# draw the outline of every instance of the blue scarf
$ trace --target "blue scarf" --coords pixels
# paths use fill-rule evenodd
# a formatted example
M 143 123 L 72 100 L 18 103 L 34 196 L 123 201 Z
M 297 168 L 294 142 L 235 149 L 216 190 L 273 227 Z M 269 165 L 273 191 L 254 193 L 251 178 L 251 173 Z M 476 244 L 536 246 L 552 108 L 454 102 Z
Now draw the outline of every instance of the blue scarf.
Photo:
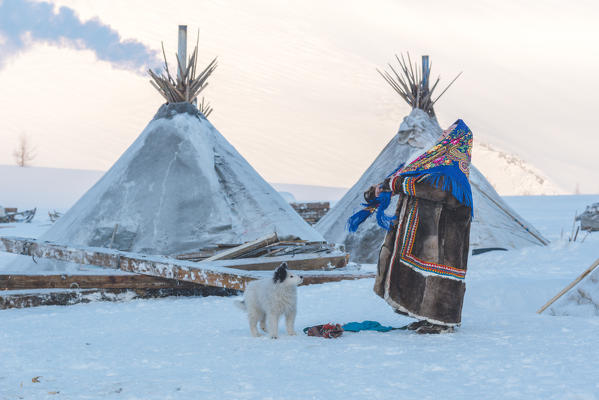
M 452 125 L 456 125 L 447 136 L 445 136 L 430 149 L 424 153 L 404 168 L 402 164 L 387 177 L 422 177 L 422 181 L 444 191 L 449 192 L 461 203 L 470 208 L 473 216 L 472 190 L 469 181 L 469 174 L 472 146 L 472 133 L 463 120 L 459 119 Z M 364 208 L 350 217 L 347 224 L 349 232 L 355 232 L 361 223 L 376 211 L 378 225 L 387 230 L 391 229 L 396 218 L 387 216 L 385 212 L 391 201 L 392 192 L 382 192 L 375 200 L 361 204 Z

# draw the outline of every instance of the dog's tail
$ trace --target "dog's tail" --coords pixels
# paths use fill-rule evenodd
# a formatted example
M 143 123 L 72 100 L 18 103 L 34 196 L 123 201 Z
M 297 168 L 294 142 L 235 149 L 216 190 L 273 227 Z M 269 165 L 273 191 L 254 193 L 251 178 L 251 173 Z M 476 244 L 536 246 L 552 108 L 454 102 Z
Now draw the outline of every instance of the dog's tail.
M 244 311 L 247 311 L 247 309 L 245 301 L 242 301 L 236 300 L 234 303 L 238 308 Z

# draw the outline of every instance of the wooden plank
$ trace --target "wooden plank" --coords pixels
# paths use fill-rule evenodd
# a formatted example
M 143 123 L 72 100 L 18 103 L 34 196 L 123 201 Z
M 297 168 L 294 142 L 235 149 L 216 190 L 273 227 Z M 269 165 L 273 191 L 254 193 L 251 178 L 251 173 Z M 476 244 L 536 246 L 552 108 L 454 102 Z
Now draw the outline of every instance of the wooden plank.
M 235 269 L 249 271 L 260 271 L 275 270 L 283 261 L 288 264 L 289 269 L 302 271 L 321 270 L 327 270 L 346 267 L 349 258 L 349 254 L 345 253 L 336 252 L 332 254 L 316 253 L 318 254 L 311 253 L 270 257 L 265 257 L 247 258 L 231 260 L 219 260 L 210 262 L 210 266 Z M 201 261 L 197 266 L 202 266 L 206 261 Z
M 195 263 L 184 261 L 155 258 L 149 258 L 129 257 L 124 255 L 120 257 L 120 269 L 125 271 L 177 280 L 192 282 L 210 286 L 221 287 L 239 290 L 244 290 L 247 284 L 256 277 L 242 271 L 238 271 L 231 270 L 231 272 L 218 271 L 194 267 L 200 263 Z M 196 264 L 191 266 L 187 264 Z
M 237 294 L 240 292 L 228 289 L 203 286 L 203 287 L 198 286 L 193 288 L 164 288 L 142 289 L 96 289 L 74 290 L 66 290 L 53 292 L 14 294 L 2 295 L 0 291 L 0 310 L 16 308 L 26 308 L 50 305 L 70 305 L 100 301 L 109 301 L 116 302 L 137 299 L 160 298 L 171 296 L 228 296 Z
M 11 274 L 9 275 L 0 275 L 0 290 L 47 289 L 56 288 L 71 289 L 75 288 L 80 289 L 86 289 L 90 288 L 99 289 L 127 289 L 190 288 L 199 287 L 195 283 L 172 280 L 144 275 L 67 275 L 63 274 L 53 275 L 19 275 Z
M 331 274 L 327 275 L 323 273 L 324 274 L 304 276 L 301 286 L 307 285 L 328 283 L 331 282 L 336 282 L 346 280 L 353 280 L 362 279 L 375 278 L 376 274 Z
M 219 260 L 206 263 L 197 263 L 169 258 L 161 256 L 149 256 L 103 248 L 69 246 L 32 239 L 13 237 L 0 237 L 0 251 L 3 251 L 40 258 L 48 258 L 115 269 L 163 278 L 197 283 L 198 284 L 240 290 L 244 290 L 247 283 L 262 276 L 254 272 L 243 270 L 250 269 L 274 270 L 281 262 L 287 262 L 290 269 L 322 269 L 329 266 L 340 268 L 346 265 L 350 256 L 346 253 L 335 253 L 324 256 L 319 254 L 300 254 L 292 256 L 268 257 L 249 259 L 225 260 Z M 324 273 L 322 279 L 326 279 Z
M 202 261 L 203 262 L 208 262 L 218 260 L 233 259 L 238 256 L 242 254 L 268 245 L 277 242 L 278 238 L 276 233 L 273 233 L 257 239 L 253 241 L 245 243 L 239 246 L 222 251 Z
M 200 250 L 202 251 L 180 254 L 176 255 L 175 258 L 181 260 L 185 260 L 196 261 L 203 260 L 214 255 L 216 251 L 214 250 Z
M 205 285 L 241 290 L 245 289 L 245 283 L 255 278 L 248 272 L 222 269 L 211 270 L 205 267 L 197 268 L 198 263 L 172 259 L 160 256 L 147 256 L 139 254 L 123 252 L 111 249 L 65 245 L 32 239 L 13 237 L 0 237 L 0 251 L 7 252 L 41 258 L 47 258 L 87 265 L 94 265 L 102 267 L 121 270 L 170 279 L 183 280 Z
M 598 259 L 578 277 L 571 283 L 563 289 L 555 296 L 550 300 L 542 307 L 536 313 L 540 314 L 571 289 L 589 274 L 597 267 L 599 266 L 599 259 Z
M 223 288 L 194 285 L 193 287 L 129 289 L 123 288 L 68 290 L 53 292 L 13 294 L 3 295 L 0 291 L 0 310 L 26 308 L 51 305 L 70 305 L 102 301 L 109 301 L 116 302 L 137 299 L 160 298 L 171 296 L 223 296 L 238 295 L 239 291 Z M 353 275 L 349 274 L 339 274 L 329 275 L 320 274 L 316 275 L 305 276 L 301 286 L 346 280 L 373 278 L 374 274 Z

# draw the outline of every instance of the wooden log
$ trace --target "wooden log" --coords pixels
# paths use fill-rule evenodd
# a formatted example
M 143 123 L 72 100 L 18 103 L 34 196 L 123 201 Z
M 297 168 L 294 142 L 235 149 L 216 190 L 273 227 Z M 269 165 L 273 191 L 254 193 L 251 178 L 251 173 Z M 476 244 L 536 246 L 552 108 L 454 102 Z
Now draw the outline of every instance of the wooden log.
M 245 243 L 236 247 L 221 251 L 214 255 L 202 261 L 203 262 L 208 262 L 217 260 L 232 259 L 247 252 L 252 251 L 276 242 L 278 241 L 277 233 L 272 233 L 267 235 L 250 242 Z
M 0 294 L 0 310 L 18 308 L 26 308 L 51 305 L 70 305 L 102 301 L 109 301 L 116 302 L 137 299 L 160 298 L 172 296 L 225 296 L 238 295 L 240 291 L 224 288 L 194 285 L 193 287 L 184 287 L 138 288 L 133 289 L 117 288 L 66 290 L 53 292 L 39 292 L 15 294 Z M 373 278 L 375 274 L 364 274 L 360 275 L 344 274 L 327 275 L 321 274 L 305 276 L 301 286 L 346 280 Z
M 119 251 L 110 249 L 89 247 L 69 246 L 48 242 L 39 241 L 35 239 L 31 239 L 14 237 L 0 237 L 0 251 L 30 256 L 34 258 L 47 258 L 87 265 L 93 265 L 115 269 L 119 269 Z
M 201 286 L 194 283 L 172 280 L 144 275 L 33 275 L 0 275 L 0 290 L 47 289 L 59 288 L 68 289 L 87 289 L 91 288 L 98 289 L 146 289 L 169 288 L 196 288 Z
M 109 301 L 116 302 L 137 299 L 160 298 L 172 296 L 226 296 L 235 295 L 239 293 L 238 291 L 222 288 L 201 286 L 192 288 L 164 288 L 142 289 L 96 289 L 74 290 L 65 290 L 53 292 L 43 292 L 19 294 L 12 294 L 2 295 L 0 291 L 0 310 L 16 308 L 25 308 L 49 305 L 72 305 L 80 303 L 87 303 L 99 301 Z
M 335 253 L 326 255 L 314 254 L 300 254 L 289 256 L 256 258 L 252 259 L 218 260 L 207 263 L 196 263 L 159 256 L 149 256 L 103 248 L 69 246 L 31 239 L 12 237 L 0 237 L 0 250 L 13 253 L 41 258 L 49 258 L 81 264 L 94 265 L 141 274 L 196 283 L 198 284 L 240 290 L 244 290 L 247 283 L 262 276 L 252 271 L 261 270 L 273 270 L 283 262 L 287 262 L 290 269 L 300 270 L 313 269 L 322 269 L 328 267 L 343 267 L 347 264 L 349 256 L 347 253 Z
M 125 271 L 166 278 L 198 283 L 204 285 L 228 288 L 238 290 L 245 290 L 246 284 L 258 277 L 244 271 L 240 271 L 230 270 L 231 272 L 218 271 L 194 267 L 199 264 L 186 261 L 173 260 L 173 262 L 166 258 L 148 258 L 142 259 L 138 257 L 128 257 L 124 255 L 120 257 L 120 269 Z

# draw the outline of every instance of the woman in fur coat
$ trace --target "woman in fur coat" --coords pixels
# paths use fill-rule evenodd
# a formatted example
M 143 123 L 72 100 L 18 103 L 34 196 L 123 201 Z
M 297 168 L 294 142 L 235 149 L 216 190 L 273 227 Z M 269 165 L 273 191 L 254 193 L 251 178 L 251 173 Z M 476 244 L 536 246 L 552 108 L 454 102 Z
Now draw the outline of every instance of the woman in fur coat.
M 457 120 L 444 134 L 439 142 L 407 166 L 401 166 L 382 183 L 371 187 L 364 195 L 368 203 L 365 209 L 351 217 L 349 223 L 350 230 L 354 230 L 368 216 L 376 211 L 378 223 L 389 231 L 379 252 L 378 268 L 374 291 L 398 312 L 419 319 L 406 327 L 419 333 L 433 333 L 450 332 L 460 323 L 465 287 L 471 219 L 473 214 L 472 195 L 468 177 L 470 164 L 472 144 L 472 133 L 462 120 Z M 392 195 L 399 195 L 397 209 L 394 217 L 388 217 L 384 213 Z

